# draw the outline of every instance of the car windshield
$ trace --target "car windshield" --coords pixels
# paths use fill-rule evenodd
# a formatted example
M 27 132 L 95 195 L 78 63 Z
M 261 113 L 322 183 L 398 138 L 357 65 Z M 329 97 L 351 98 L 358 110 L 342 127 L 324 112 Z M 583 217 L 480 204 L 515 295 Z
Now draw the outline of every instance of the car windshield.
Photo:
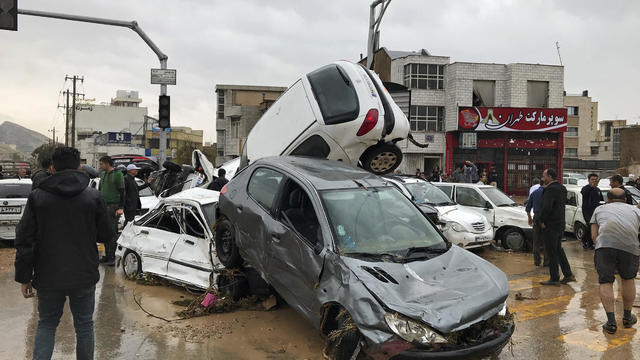
M 139 196 L 142 197 L 154 196 L 150 187 L 147 187 L 139 191 Z
M 517 206 L 518 204 L 500 190 L 494 187 L 483 187 L 479 189 L 490 199 L 492 203 L 499 207 L 504 206 Z
M 367 255 L 389 255 L 392 260 L 399 259 L 405 259 L 417 249 L 427 252 L 444 252 L 447 248 L 447 244 L 438 232 L 418 209 L 407 198 L 394 188 L 380 188 L 337 190 L 322 191 L 321 195 L 336 238 L 336 243 L 341 253 L 350 256 Z
M 435 205 L 450 205 L 455 204 L 444 192 L 434 185 L 428 183 L 423 181 L 421 181 L 414 183 L 405 183 L 404 185 L 413 197 L 416 202 L 421 203 L 425 203 Z
M 32 187 L 31 183 L 9 183 L 7 184 L 0 184 L 0 198 L 6 198 L 4 199 L 13 198 L 28 198 Z

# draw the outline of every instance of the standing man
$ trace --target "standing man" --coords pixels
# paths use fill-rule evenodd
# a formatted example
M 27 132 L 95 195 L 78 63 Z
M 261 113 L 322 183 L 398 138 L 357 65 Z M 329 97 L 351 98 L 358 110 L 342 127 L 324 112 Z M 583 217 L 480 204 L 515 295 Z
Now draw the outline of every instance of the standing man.
M 632 196 L 630 192 L 626 189 L 623 186 L 623 184 L 624 180 L 622 176 L 618 174 L 614 175 L 610 178 L 610 187 L 611 189 L 616 188 L 620 188 L 624 191 L 625 195 L 625 202 L 632 205 L 633 203 Z
M 530 188 L 529 191 L 529 195 L 530 195 L 539 188 L 541 187 L 540 180 L 541 179 L 535 178 L 533 180 L 533 184 Z
M 462 183 L 463 182 L 468 183 L 473 183 L 477 181 L 478 179 L 478 170 L 475 164 L 468 160 L 466 160 L 463 167 L 463 174 L 464 174 Z
M 228 183 L 230 181 L 225 177 L 226 173 L 226 170 L 222 168 L 221 167 L 218 171 L 218 177 L 211 182 L 208 187 L 209 190 L 220 191 L 221 191 L 222 187 Z
M 638 242 L 638 230 L 640 226 L 640 209 L 634 206 L 625 203 L 625 194 L 623 190 L 618 188 L 612 188 L 607 194 L 608 203 L 595 209 L 591 221 L 591 228 L 592 238 L 596 245 L 594 261 L 599 278 L 599 289 L 601 300 L 608 319 L 602 329 L 611 334 L 616 333 L 617 327 L 614 310 L 615 298 L 613 290 L 614 275 L 617 270 L 621 278 L 622 292 L 624 313 L 623 318 L 623 324 L 625 328 L 630 328 L 637 322 L 637 318 L 631 311 L 635 298 L 636 291 L 635 286 L 635 278 L 637 274 L 639 263 L 640 250 Z
M 129 164 L 126 168 L 128 173 L 124 176 L 125 188 L 125 201 L 124 205 L 125 227 L 128 222 L 133 221 L 138 210 L 141 209 L 141 204 L 139 195 L 139 191 L 149 186 L 148 182 L 142 185 L 138 186 L 135 179 L 140 168 L 133 164 Z
M 545 185 L 542 198 L 539 219 L 543 237 L 545 244 L 545 257 L 548 257 L 550 279 L 539 283 L 543 285 L 556 285 L 565 284 L 569 282 L 576 281 L 561 244 L 561 240 L 565 229 L 565 207 L 567 195 L 567 191 L 565 187 L 557 181 L 557 173 L 554 169 L 550 168 L 543 171 L 542 181 Z M 564 276 L 561 281 L 559 277 L 558 264 Z
M 29 195 L 23 216 L 16 230 L 15 280 L 22 284 L 22 293 L 25 298 L 35 297 L 33 289 L 37 290 L 39 320 L 35 336 L 33 359 L 50 359 L 54 348 L 56 328 L 62 315 L 67 296 L 76 333 L 76 359 L 93 359 L 94 348 L 93 318 L 95 295 L 95 285 L 99 279 L 97 242 L 106 242 L 111 235 L 106 219 L 106 206 L 98 190 L 88 188 L 89 178 L 79 169 L 79 153 L 76 149 L 68 147 L 55 148 L 52 158 L 54 174 L 47 178 Z
M 534 265 L 537 266 L 543 265 L 544 266 L 548 266 L 548 257 L 544 248 L 544 243 L 542 237 L 542 230 L 540 226 L 540 213 L 544 188 L 540 186 L 538 178 L 534 179 L 534 184 L 537 182 L 538 187 L 531 192 L 527 201 L 525 209 L 528 217 L 528 223 L 533 229 L 533 249 Z M 541 254 L 545 255 L 542 263 L 542 258 Z M 531 215 L 531 210 L 533 210 L 533 219 Z
M 582 201 L 582 213 L 587 226 L 582 242 L 583 248 L 593 250 L 594 248 L 594 244 L 592 240 L 590 221 L 595 209 L 599 206 L 601 201 L 604 201 L 601 190 L 597 186 L 599 179 L 597 174 L 593 173 L 588 175 L 588 181 L 590 182 L 581 189 Z
M 32 190 L 36 189 L 42 181 L 51 175 L 53 168 L 51 159 L 47 158 L 41 159 L 41 168 L 36 171 L 32 176 Z
M 102 171 L 100 175 L 100 180 L 99 189 L 106 203 L 107 209 L 107 215 L 113 236 L 105 243 L 105 256 L 99 262 L 105 263 L 109 266 L 115 266 L 115 255 L 118 225 L 118 217 L 124 213 L 125 193 L 124 177 L 121 171 L 114 170 L 112 157 L 104 156 L 99 159 L 99 166 Z

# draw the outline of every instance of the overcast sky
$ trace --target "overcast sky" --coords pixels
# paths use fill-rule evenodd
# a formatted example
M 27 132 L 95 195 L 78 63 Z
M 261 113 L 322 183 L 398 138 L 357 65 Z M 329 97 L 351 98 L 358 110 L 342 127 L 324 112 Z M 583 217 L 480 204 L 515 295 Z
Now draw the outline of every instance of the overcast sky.
M 177 69 L 178 85 L 167 87 L 172 99 L 172 124 L 205 129 L 205 141 L 215 141 L 215 83 L 288 86 L 302 74 L 337 59 L 358 60 L 361 53 L 365 53 L 370 0 L 333 0 L 313 1 L 291 0 L 134 0 L 19 0 L 20 8 L 136 21 L 169 58 L 167 67 Z M 565 88 L 568 93 L 578 93 L 585 89 L 599 105 L 599 119 L 627 119 L 637 123 L 640 119 L 638 101 L 640 41 L 640 1 L 526 0 L 519 1 L 477 0 L 435 1 L 431 0 L 392 0 L 382 23 L 380 45 L 392 50 L 416 50 L 424 48 L 434 55 L 450 56 L 451 61 L 506 63 L 514 62 L 560 64 L 555 43 L 559 42 L 565 70 Z M 49 136 L 48 130 L 55 126 L 59 131 L 63 129 L 62 94 L 65 75 L 83 75 L 86 81 L 78 89 L 99 102 L 108 102 L 117 89 L 138 90 L 152 117 L 157 113 L 158 85 L 150 85 L 149 69 L 159 67 L 157 58 L 135 33 L 127 29 L 19 15 L 19 32 L 0 31 L 0 121 L 9 120 Z

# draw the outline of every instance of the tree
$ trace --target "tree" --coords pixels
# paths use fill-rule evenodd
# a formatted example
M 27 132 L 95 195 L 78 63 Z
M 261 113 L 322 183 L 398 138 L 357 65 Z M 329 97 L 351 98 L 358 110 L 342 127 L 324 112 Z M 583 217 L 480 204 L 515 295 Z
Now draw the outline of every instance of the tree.
M 185 143 L 177 148 L 176 155 L 172 160 L 174 162 L 180 164 L 192 164 L 192 154 L 194 150 L 200 148 L 190 143 Z
M 56 143 L 46 143 L 33 150 L 31 154 L 35 162 L 39 165 L 42 159 L 51 158 L 54 151 L 57 147 L 63 146 L 62 144 Z

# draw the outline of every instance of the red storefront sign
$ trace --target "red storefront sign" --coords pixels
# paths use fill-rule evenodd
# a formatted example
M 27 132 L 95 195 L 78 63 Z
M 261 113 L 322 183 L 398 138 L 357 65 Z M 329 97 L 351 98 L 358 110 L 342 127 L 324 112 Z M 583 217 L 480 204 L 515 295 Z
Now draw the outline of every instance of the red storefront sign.
M 542 131 L 565 132 L 567 127 L 567 109 L 563 108 L 521 108 L 499 107 L 460 107 L 458 111 L 458 129 L 464 131 Z

